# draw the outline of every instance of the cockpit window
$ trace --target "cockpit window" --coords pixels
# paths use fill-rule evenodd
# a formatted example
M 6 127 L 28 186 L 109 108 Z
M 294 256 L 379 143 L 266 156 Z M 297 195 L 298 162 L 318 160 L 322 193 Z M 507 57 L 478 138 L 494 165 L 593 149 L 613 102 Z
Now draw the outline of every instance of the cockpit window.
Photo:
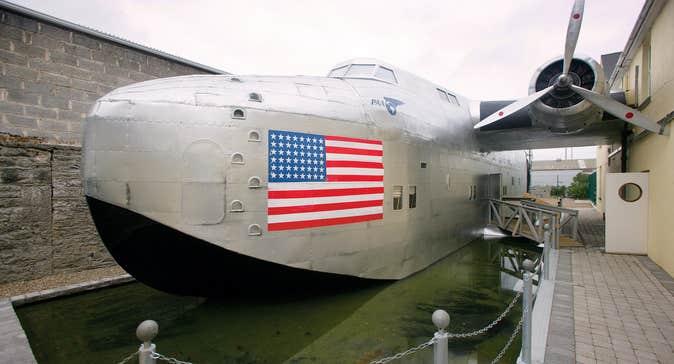
M 379 66 L 375 74 L 375 77 L 392 83 L 397 83 L 397 81 L 394 73 L 392 70 L 382 66 Z
M 443 90 L 439 89 L 437 89 L 437 91 L 439 95 L 440 98 L 444 101 L 448 101 L 447 96 L 447 95 Z
M 367 76 L 371 77 L 374 73 L 375 65 L 373 64 L 352 64 L 346 74 L 347 77 L 360 77 Z
M 440 89 L 436 89 L 440 97 L 443 101 L 448 102 L 453 105 L 458 106 L 460 105 L 457 98 L 453 95 L 450 93 L 445 92 L 445 91 Z
M 328 77 L 339 78 L 353 78 L 372 79 L 395 84 L 399 82 L 393 69 L 376 64 L 349 64 L 333 69 L 328 75 Z
M 348 65 L 347 65 L 335 69 L 330 72 L 329 77 L 341 77 L 345 75 L 347 68 L 348 70 Z

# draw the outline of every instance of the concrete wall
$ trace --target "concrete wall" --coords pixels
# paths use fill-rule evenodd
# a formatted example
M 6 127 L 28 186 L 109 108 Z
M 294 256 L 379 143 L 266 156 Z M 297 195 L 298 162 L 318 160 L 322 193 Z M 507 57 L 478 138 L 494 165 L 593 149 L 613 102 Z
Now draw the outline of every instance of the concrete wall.
M 79 270 L 114 264 L 99 239 L 89 216 L 83 196 L 79 170 L 81 134 L 86 113 L 94 101 L 116 87 L 154 78 L 207 72 L 170 59 L 127 47 L 67 28 L 45 23 L 5 9 L 0 10 L 0 283 L 35 278 L 54 273 Z
M 674 205 L 674 143 L 671 122 L 667 128 L 669 136 L 650 135 L 631 144 L 628 151 L 628 172 L 648 171 L 650 179 L 648 241 L 648 256 L 674 277 L 674 231 L 671 226 L 672 216 L 671 210 Z M 641 83 L 638 103 L 643 107 L 643 113 L 653 120 L 658 120 L 674 110 L 674 69 L 672 65 L 674 55 L 674 2 L 670 1 L 665 4 L 650 31 L 651 62 L 650 69 L 650 102 L 646 101 L 648 95 L 645 83 Z M 623 80 L 627 89 L 628 103 L 637 101 L 634 94 L 633 83 L 635 76 L 635 66 L 640 65 L 641 80 L 648 76 L 642 72 L 645 62 L 643 44 Z

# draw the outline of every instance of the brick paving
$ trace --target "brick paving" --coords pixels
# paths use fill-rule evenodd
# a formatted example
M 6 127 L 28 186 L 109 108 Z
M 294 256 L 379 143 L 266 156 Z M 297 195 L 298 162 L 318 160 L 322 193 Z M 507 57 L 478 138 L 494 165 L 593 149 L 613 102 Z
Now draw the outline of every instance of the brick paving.
M 602 215 L 598 210 L 593 207 L 589 208 L 576 208 L 579 212 L 579 223 L 578 228 L 580 239 L 586 247 L 598 247 L 602 248 L 605 247 L 605 226 Z

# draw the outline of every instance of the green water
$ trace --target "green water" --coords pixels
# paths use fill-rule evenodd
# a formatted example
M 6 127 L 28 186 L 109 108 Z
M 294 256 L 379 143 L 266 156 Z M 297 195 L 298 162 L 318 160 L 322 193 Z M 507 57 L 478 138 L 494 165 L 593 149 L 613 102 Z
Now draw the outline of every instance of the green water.
M 139 343 L 135 336 L 135 327 L 144 319 L 155 319 L 161 328 L 155 342 L 159 353 L 196 363 L 367 363 L 383 355 L 389 355 L 427 341 L 435 331 L 430 318 L 435 309 L 442 308 L 450 313 L 451 321 L 448 331 L 465 332 L 483 327 L 497 317 L 516 294 L 510 288 L 518 280 L 507 272 L 509 263 L 526 256 L 536 258 L 540 251 L 531 244 L 512 239 L 475 241 L 423 271 L 404 280 L 315 296 L 307 295 L 282 296 L 261 294 L 255 297 L 238 297 L 217 300 L 169 295 L 136 283 L 17 308 L 17 312 L 39 363 L 116 363 L 137 348 Z M 450 340 L 451 363 L 488 363 L 497 355 L 513 331 L 521 312 L 518 304 L 509 317 L 487 334 L 476 339 Z M 401 361 L 409 363 L 432 362 L 432 348 Z M 512 363 L 516 360 L 520 345 L 519 337 L 501 362 Z

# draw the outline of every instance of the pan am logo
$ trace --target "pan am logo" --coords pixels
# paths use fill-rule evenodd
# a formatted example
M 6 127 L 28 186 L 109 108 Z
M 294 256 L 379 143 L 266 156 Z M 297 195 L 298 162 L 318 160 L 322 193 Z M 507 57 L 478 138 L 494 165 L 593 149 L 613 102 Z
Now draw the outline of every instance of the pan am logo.
M 383 97 L 383 100 L 377 99 L 372 99 L 371 102 L 372 105 L 385 106 L 390 115 L 391 115 L 395 116 L 397 112 L 397 107 L 404 104 L 405 103 L 401 101 L 396 99 L 387 97 Z

